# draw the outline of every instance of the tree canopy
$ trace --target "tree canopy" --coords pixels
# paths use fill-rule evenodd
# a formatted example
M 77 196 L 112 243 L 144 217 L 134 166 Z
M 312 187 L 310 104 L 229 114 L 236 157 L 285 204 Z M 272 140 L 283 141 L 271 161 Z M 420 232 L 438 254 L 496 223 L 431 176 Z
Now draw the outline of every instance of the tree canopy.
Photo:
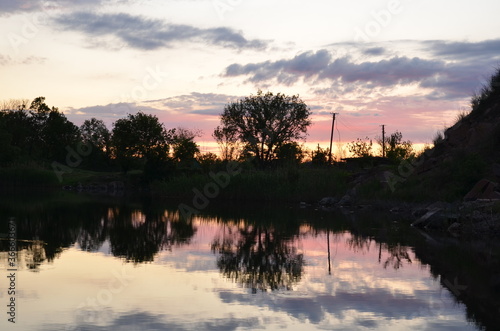
M 115 157 L 121 165 L 123 170 L 127 171 L 136 160 L 151 161 L 155 159 L 167 157 L 169 150 L 169 144 L 172 139 L 172 131 L 167 131 L 156 116 L 139 112 L 136 114 L 129 114 L 127 118 L 117 120 L 112 131 L 112 144 Z
M 311 111 L 298 95 L 289 96 L 279 93 L 275 95 L 270 92 L 264 93 L 260 91 L 256 94 L 226 105 L 221 116 L 221 127 L 217 127 L 220 133 L 225 131 L 226 136 L 240 141 L 244 144 L 245 150 L 249 152 L 256 158 L 261 166 L 275 158 L 275 151 L 285 143 L 304 138 L 307 133 L 307 129 L 311 123 L 310 117 Z M 214 136 L 218 135 L 217 128 Z

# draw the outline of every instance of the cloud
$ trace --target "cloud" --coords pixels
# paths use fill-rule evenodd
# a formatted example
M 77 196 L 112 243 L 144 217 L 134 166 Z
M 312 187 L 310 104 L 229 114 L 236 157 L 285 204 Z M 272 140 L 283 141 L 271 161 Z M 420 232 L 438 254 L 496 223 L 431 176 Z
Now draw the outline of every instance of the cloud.
M 23 59 L 18 59 L 14 60 L 9 56 L 0 54 L 0 66 L 13 65 L 21 64 L 22 65 L 40 64 L 44 64 L 45 63 L 47 59 L 43 57 L 34 56 L 30 56 Z
M 164 109 L 177 112 L 207 115 L 220 115 L 227 104 L 241 98 L 242 97 L 238 97 L 224 94 L 206 93 L 193 92 L 189 94 L 171 97 L 157 100 L 147 101 L 146 104 L 151 104 Z
M 455 42 L 439 40 L 437 41 L 427 41 L 423 43 L 433 55 L 451 59 L 464 61 L 465 60 L 470 60 L 479 58 L 488 59 L 500 59 L 500 39 L 495 39 L 493 40 L 488 40 L 477 42 Z
M 345 82 L 353 83 L 354 82 L 369 82 L 374 83 L 380 86 L 387 86 L 414 83 L 433 76 L 444 68 L 444 62 L 437 60 L 427 60 L 416 57 L 410 58 L 405 56 L 401 57 L 396 56 L 387 60 L 381 60 L 377 62 L 369 62 L 355 63 L 348 57 L 337 59 L 331 63 L 320 73 L 320 77 L 334 80 L 341 79 Z
M 0 66 L 4 66 L 9 64 L 12 63 L 12 60 L 10 56 L 7 56 L 0 54 Z
M 409 320 L 425 316 L 424 311 L 431 305 L 434 298 L 429 299 L 430 293 L 424 293 L 415 296 L 396 293 L 384 288 L 363 288 L 358 292 L 351 292 L 339 290 L 333 295 L 317 293 L 313 293 L 309 296 L 296 296 L 290 295 L 282 296 L 275 300 L 263 300 L 238 293 L 224 292 L 219 293 L 221 301 L 227 304 L 239 304 L 247 306 L 253 305 L 261 307 L 266 306 L 271 310 L 277 312 L 283 312 L 301 321 L 306 320 L 313 324 L 319 325 L 329 320 L 328 313 L 340 320 L 343 325 L 348 328 L 349 323 L 376 326 L 378 322 L 385 320 Z M 377 321 L 366 320 L 366 313 L 377 316 Z
M 181 321 L 177 318 L 172 318 L 174 316 L 153 314 L 141 311 L 131 311 L 121 314 L 111 311 L 101 310 L 103 311 L 92 311 L 88 312 L 82 311 L 77 312 L 79 318 L 83 320 L 78 327 L 73 329 L 92 330 L 178 330 L 191 330 L 196 329 L 198 330 L 229 331 L 241 329 L 251 329 L 262 328 L 262 323 L 257 317 L 249 318 L 238 318 L 230 315 L 225 318 L 213 318 L 202 322 L 194 321 Z M 86 321 L 93 321 L 96 315 L 101 318 L 110 316 L 111 318 L 108 325 L 103 326 L 96 323 L 91 323 Z M 57 324 L 45 324 L 41 326 L 41 330 L 69 329 Z
M 364 50 L 363 53 L 367 55 L 377 56 L 382 55 L 386 52 L 386 49 L 383 47 L 372 47 Z
M 371 94 L 375 91 L 383 93 L 388 90 L 411 84 L 427 89 L 427 97 L 431 100 L 456 100 L 468 97 L 480 86 L 500 63 L 500 39 L 477 42 L 456 42 L 439 40 L 417 41 L 403 41 L 413 53 L 419 55 L 410 57 L 399 50 L 389 57 L 387 55 L 392 53 L 391 46 L 395 43 L 373 43 L 367 49 L 363 46 L 351 45 L 348 51 L 341 53 L 332 50 L 322 49 L 315 52 L 310 51 L 301 53 L 292 58 L 286 58 L 270 61 L 242 64 L 234 63 L 226 67 L 222 75 L 224 77 L 245 77 L 247 82 L 261 85 L 278 83 L 289 86 L 302 80 L 308 83 L 313 91 L 327 91 L 328 93 Z M 364 60 L 368 56 L 386 55 L 384 59 L 373 61 Z M 330 45 L 330 47 L 348 47 L 343 43 Z M 331 86 L 325 89 L 325 84 Z
M 97 5 L 109 3 L 109 4 L 118 3 L 125 3 L 129 0 L 59 0 L 55 1 L 33 0 L 7 0 L 0 2 L 0 16 L 6 16 L 22 12 L 23 13 L 37 11 L 50 11 L 68 8 L 73 8 L 76 6 L 86 6 L 93 7 Z
M 427 60 L 416 57 L 410 58 L 405 56 L 401 57 L 396 56 L 387 60 L 381 60 L 377 62 L 365 62 L 355 63 L 350 56 L 346 56 L 334 59 L 327 50 L 320 50 L 316 52 L 307 52 L 300 54 L 289 60 L 285 59 L 272 62 L 268 61 L 243 65 L 233 64 L 227 67 L 224 74 L 227 77 L 250 75 L 249 82 L 260 82 L 276 78 L 279 83 L 290 85 L 302 78 L 316 77 L 322 80 L 339 80 L 349 83 L 359 82 L 368 83 L 373 83 L 384 86 L 414 83 L 434 75 L 443 69 L 444 63 L 438 60 Z
M 41 0 L 40 2 L 36 1 L 24 0 L 17 0 L 15 1 L 1 1 L 0 4 L 0 16 L 5 15 L 6 15 L 20 11 L 29 11 L 33 10 L 38 9 L 41 7 Z
M 135 16 L 124 13 L 110 14 L 99 14 L 88 12 L 76 12 L 58 17 L 54 21 L 64 30 L 79 31 L 93 38 L 114 37 L 132 48 L 144 50 L 153 50 L 172 47 L 175 43 L 184 42 L 197 42 L 225 48 L 240 49 L 253 49 L 260 50 L 267 48 L 267 42 L 260 40 L 248 40 L 241 33 L 230 28 L 220 27 L 203 29 L 188 25 L 172 24 L 156 19 L 151 19 L 140 16 Z

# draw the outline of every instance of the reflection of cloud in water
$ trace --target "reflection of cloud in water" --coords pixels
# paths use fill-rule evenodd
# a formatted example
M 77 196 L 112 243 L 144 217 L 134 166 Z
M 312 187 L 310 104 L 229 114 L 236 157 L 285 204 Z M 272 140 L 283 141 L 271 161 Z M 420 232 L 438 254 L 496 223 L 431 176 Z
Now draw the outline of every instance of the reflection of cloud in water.
M 167 315 L 155 315 L 144 312 L 128 312 L 121 315 L 113 314 L 113 319 L 104 325 L 97 325 L 94 323 L 85 323 L 75 327 L 68 325 L 62 327 L 58 325 L 44 325 L 40 330 L 46 331 L 59 330 L 71 331 L 84 330 L 100 331 L 117 330 L 139 330 L 143 331 L 150 330 L 202 330 L 225 331 L 235 330 L 243 328 L 246 329 L 253 329 L 258 328 L 261 323 L 258 318 L 239 318 L 232 316 L 225 318 L 215 318 L 204 322 L 192 323 L 188 323 L 172 318 Z
M 446 314 L 446 309 L 452 307 L 445 307 L 433 291 L 418 291 L 416 296 L 399 293 L 393 293 L 386 289 L 378 288 L 370 289 L 364 288 L 362 292 L 356 293 L 337 291 L 335 295 L 325 295 L 310 293 L 306 295 L 297 294 L 293 292 L 285 294 L 281 293 L 272 294 L 252 295 L 223 291 L 219 293 L 220 299 L 227 304 L 237 304 L 260 307 L 264 306 L 275 312 L 283 312 L 300 321 L 307 321 L 318 326 L 333 320 L 337 324 L 346 326 L 350 323 L 363 327 L 376 328 L 381 322 L 391 323 L 401 321 L 421 320 L 418 324 L 422 323 L 426 324 L 432 316 L 439 318 Z

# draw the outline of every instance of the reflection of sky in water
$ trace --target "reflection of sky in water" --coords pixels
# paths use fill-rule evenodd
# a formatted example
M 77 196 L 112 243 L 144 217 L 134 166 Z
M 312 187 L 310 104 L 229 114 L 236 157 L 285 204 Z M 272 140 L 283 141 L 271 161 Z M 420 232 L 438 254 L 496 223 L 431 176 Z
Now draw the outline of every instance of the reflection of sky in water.
M 152 263 L 139 264 L 127 263 L 110 255 L 107 241 L 96 254 L 83 252 L 76 247 L 67 250 L 51 264 L 43 264 L 38 272 L 20 271 L 18 276 L 19 308 L 17 330 L 212 330 L 260 329 L 273 330 L 283 328 L 290 330 L 362 330 L 366 329 L 385 330 L 475 330 L 465 320 L 465 308 L 455 303 L 448 291 L 442 288 L 437 280 L 432 279 L 426 267 L 422 267 L 410 251 L 411 263 L 406 262 L 397 270 L 389 266 L 385 269 L 382 264 L 389 256 L 384 249 L 379 263 L 379 246 L 374 242 L 355 251 L 348 245 L 349 234 L 330 236 L 331 263 L 332 273 L 328 274 L 327 239 L 325 234 L 314 236 L 306 234 L 291 244 L 304 255 L 305 265 L 300 281 L 293 286 L 291 291 L 272 291 L 252 293 L 251 289 L 241 287 L 220 274 L 210 246 L 215 237 L 221 234 L 221 229 L 214 224 L 200 223 L 190 245 L 173 247 L 171 251 L 161 251 Z M 2 319 L 0 326 L 4 329 L 6 320 Z M 3 293 L 2 303 L 7 299 Z

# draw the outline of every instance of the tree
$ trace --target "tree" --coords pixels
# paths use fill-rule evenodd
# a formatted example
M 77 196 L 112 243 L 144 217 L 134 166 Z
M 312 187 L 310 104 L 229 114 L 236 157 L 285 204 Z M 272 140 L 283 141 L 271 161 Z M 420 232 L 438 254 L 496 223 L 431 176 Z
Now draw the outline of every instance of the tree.
M 91 157 L 87 158 L 91 166 L 96 167 L 100 167 L 109 165 L 111 153 L 111 134 L 103 121 L 92 117 L 90 120 L 85 120 L 83 124 L 80 127 L 80 131 L 83 142 L 91 148 Z
M 279 162 L 283 164 L 290 165 L 297 165 L 301 162 L 304 157 L 304 153 L 300 145 L 296 142 L 288 142 L 276 148 L 276 157 Z
M 325 148 L 326 149 L 322 149 L 318 144 L 316 150 L 312 151 L 311 156 L 311 163 L 314 165 L 319 166 L 323 166 L 328 164 L 329 151 Z
M 215 139 L 219 146 L 221 153 L 222 160 L 226 161 L 230 161 L 236 159 L 238 150 L 240 146 L 239 145 L 238 139 L 236 135 L 236 131 L 227 128 L 223 128 L 218 125 L 211 136 Z
M 196 155 L 200 153 L 199 146 L 194 142 L 194 138 L 201 135 L 201 131 L 194 131 L 183 128 L 176 128 L 173 137 L 173 156 L 175 160 L 182 163 L 194 161 Z
M 217 156 L 216 154 L 209 152 L 207 153 L 201 154 L 201 153 L 198 155 L 197 160 L 201 167 L 204 172 L 207 173 L 210 171 L 214 171 L 216 167 L 220 162 L 220 160 Z
M 311 122 L 309 118 L 311 112 L 304 102 L 300 99 L 298 95 L 288 96 L 279 93 L 275 95 L 270 92 L 263 94 L 262 91 L 258 91 L 257 95 L 252 95 L 236 102 L 226 105 L 221 117 L 222 130 L 226 130 L 244 144 L 246 149 L 254 155 L 260 165 L 263 166 L 274 158 L 276 149 L 285 143 L 298 139 L 304 138 L 307 133 L 307 129 Z
M 412 144 L 411 140 L 403 141 L 402 138 L 402 132 L 396 131 L 386 138 L 384 142 L 380 139 L 377 140 L 382 147 L 383 143 L 385 146 L 386 158 L 396 161 L 400 161 L 411 157 L 415 155 Z
M 350 153 L 351 153 L 356 157 L 368 157 L 372 156 L 372 141 L 367 137 L 363 140 L 359 138 L 357 138 L 357 140 L 350 143 L 347 146 Z
M 166 160 L 169 150 L 169 144 L 172 140 L 173 131 L 167 131 L 156 116 L 139 112 L 136 114 L 129 114 L 127 118 L 117 120 L 114 124 L 111 141 L 113 148 L 114 156 L 118 161 L 126 173 L 136 160 L 143 163 L 155 161 L 159 159 Z
M 99 120 L 95 118 L 91 118 L 90 120 L 85 120 L 84 123 L 80 126 L 80 130 L 83 142 L 92 144 L 92 146 L 102 151 L 109 152 L 111 135 L 110 132 L 102 120 Z
M 79 128 L 67 119 L 64 114 L 60 113 L 57 109 L 53 107 L 44 118 L 39 129 L 42 145 L 40 150 L 47 159 L 55 161 L 64 161 L 68 152 L 66 148 L 76 145 L 80 139 Z

